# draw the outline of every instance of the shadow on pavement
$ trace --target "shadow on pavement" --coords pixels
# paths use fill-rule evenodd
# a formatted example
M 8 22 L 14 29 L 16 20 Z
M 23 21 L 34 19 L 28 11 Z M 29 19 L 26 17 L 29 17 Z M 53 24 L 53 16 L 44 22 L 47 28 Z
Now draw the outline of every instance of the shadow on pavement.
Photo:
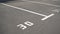
M 14 0 L 0 0 L 0 3 L 6 3 L 10 1 L 16 1 Z

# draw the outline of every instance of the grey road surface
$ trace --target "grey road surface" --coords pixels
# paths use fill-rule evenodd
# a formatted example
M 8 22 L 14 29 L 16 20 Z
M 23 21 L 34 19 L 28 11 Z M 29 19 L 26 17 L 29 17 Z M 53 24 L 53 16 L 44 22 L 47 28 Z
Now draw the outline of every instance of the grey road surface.
M 17 0 L 17 1 L 11 1 L 7 3 L 4 3 L 4 4 L 0 3 L 0 34 L 60 34 L 60 7 L 59 7 L 60 5 L 57 5 L 57 3 L 55 4 L 52 3 L 53 5 L 57 5 L 57 7 L 56 6 L 53 6 L 51 5 L 50 6 L 46 4 L 34 3 L 33 2 L 28 2 L 32 0 L 25 0 L 25 1 Z M 40 15 L 32 13 L 32 12 L 35 12 L 40 14 L 42 14 L 47 16 L 49 16 L 50 14 L 55 14 L 54 15 L 46 19 L 46 20 L 41 20 L 42 18 L 45 18 L 45 16 Z M 21 28 L 17 27 L 18 24 L 22 24 L 28 27 L 26 29 L 22 30 Z M 33 26 L 27 26 L 26 24 L 24 24 L 24 22 L 29 21 L 29 22 L 32 22 L 34 25 Z M 46 3 L 47 2 L 48 4 L 51 4 L 51 3 L 48 3 L 49 0 L 47 1 L 47 0 L 44 0 L 44 2 L 42 0 L 39 2 Z M 23 8 L 23 9 L 18 9 L 18 8 Z M 7 4 L 7 5 L 4 5 L 4 4 Z M 14 6 L 14 7 L 11 7 L 11 6 Z M 18 7 L 18 8 L 15 8 L 15 7 Z M 23 10 L 23 9 L 26 9 L 26 10 Z M 26 10 L 29 10 L 29 11 L 26 11 Z M 32 12 L 29 12 L 29 11 L 32 11 Z M 8 6 L 9 4 L 10 6 Z M 34 1 L 34 0 L 33 0 Z M 39 1 L 39 0 L 38 0 Z M 36 1 L 37 2 L 37 1 Z

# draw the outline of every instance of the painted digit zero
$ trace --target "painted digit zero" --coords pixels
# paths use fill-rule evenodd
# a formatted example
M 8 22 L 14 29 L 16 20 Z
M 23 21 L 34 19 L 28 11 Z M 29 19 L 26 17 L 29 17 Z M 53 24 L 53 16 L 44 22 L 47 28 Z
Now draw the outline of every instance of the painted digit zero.
M 24 23 L 24 24 L 30 26 L 34 25 L 34 24 L 28 21 L 27 21 L 25 22 Z

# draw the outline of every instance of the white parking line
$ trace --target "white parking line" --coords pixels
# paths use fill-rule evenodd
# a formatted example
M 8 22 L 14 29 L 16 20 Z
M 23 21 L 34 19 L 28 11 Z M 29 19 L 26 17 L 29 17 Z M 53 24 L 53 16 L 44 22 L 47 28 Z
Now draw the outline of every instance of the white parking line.
M 42 2 L 32 1 L 22 0 L 24 1 L 33 3 L 37 3 L 47 5 L 51 6 L 60 7 L 59 5 L 55 5 L 47 3 Z
M 54 15 L 55 14 L 50 14 L 50 15 L 43 18 L 40 20 L 45 20 Z
M 40 20 L 45 20 L 54 15 L 55 14 L 50 14 L 49 16 L 42 14 L 38 13 L 28 10 L 21 8 L 10 5 L 4 3 L 0 3 L 3 5 L 14 8 L 20 10 L 24 11 L 35 14 L 40 16 L 44 16 L 45 17 Z
M 59 10 L 57 9 L 55 9 L 51 11 L 59 13 Z
M 0 4 L 10 7 L 21 10 L 31 13 L 38 15 L 43 16 L 45 17 L 46 15 L 38 13 L 25 9 L 17 7 L 10 5 L 3 3 Z

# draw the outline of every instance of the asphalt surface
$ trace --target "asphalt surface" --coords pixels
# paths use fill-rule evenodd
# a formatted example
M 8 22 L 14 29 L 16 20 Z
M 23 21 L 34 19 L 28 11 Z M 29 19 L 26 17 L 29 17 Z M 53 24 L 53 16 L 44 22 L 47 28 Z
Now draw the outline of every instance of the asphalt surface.
M 35 0 L 35 1 L 33 0 L 34 2 L 30 2 L 31 0 L 28 1 L 25 1 L 23 0 L 22 2 L 21 0 L 17 0 L 17 1 L 11 1 L 7 3 L 4 3 L 4 4 L 3 3 L 0 3 L 0 32 L 1 34 L 60 34 L 60 7 L 59 7 L 60 5 L 58 4 L 58 2 L 54 4 L 54 2 L 51 1 L 49 2 L 49 0 L 47 1 L 45 0 L 45 1 L 40 0 L 40 1 L 38 0 L 38 1 Z M 46 20 L 40 20 L 46 17 L 44 16 L 32 13 L 32 12 L 36 12 L 36 13 L 43 14 L 43 15 L 49 16 L 50 14 L 55 14 L 54 15 L 46 19 Z M 18 24 L 22 24 L 28 27 L 27 28 L 23 30 L 21 28 L 17 27 Z M 32 22 L 34 25 L 33 26 L 28 26 L 24 24 L 24 22 L 29 21 L 29 22 Z M 39 2 L 41 2 L 41 3 L 34 3 L 36 1 L 37 2 L 39 1 Z M 48 4 L 43 4 L 43 3 L 48 3 Z M 53 4 L 53 5 L 48 5 L 48 4 Z M 14 8 L 14 7 L 18 7 L 18 8 Z M 4 4 L 7 4 L 7 5 L 4 5 Z M 14 7 L 11 7 L 11 6 L 14 6 Z M 23 9 L 20 9 L 20 8 L 23 8 Z M 32 11 L 32 12 L 29 12 L 29 11 Z M 10 5 L 9 7 L 8 5 Z M 25 9 L 25 10 L 22 10 Z M 29 10 L 29 11 L 26 11 Z M 53 10 L 55 10 L 53 11 Z M 50 2 L 51 2 L 51 3 Z M 54 5 L 54 6 L 53 6 Z M 19 8 L 19 9 L 18 8 Z

